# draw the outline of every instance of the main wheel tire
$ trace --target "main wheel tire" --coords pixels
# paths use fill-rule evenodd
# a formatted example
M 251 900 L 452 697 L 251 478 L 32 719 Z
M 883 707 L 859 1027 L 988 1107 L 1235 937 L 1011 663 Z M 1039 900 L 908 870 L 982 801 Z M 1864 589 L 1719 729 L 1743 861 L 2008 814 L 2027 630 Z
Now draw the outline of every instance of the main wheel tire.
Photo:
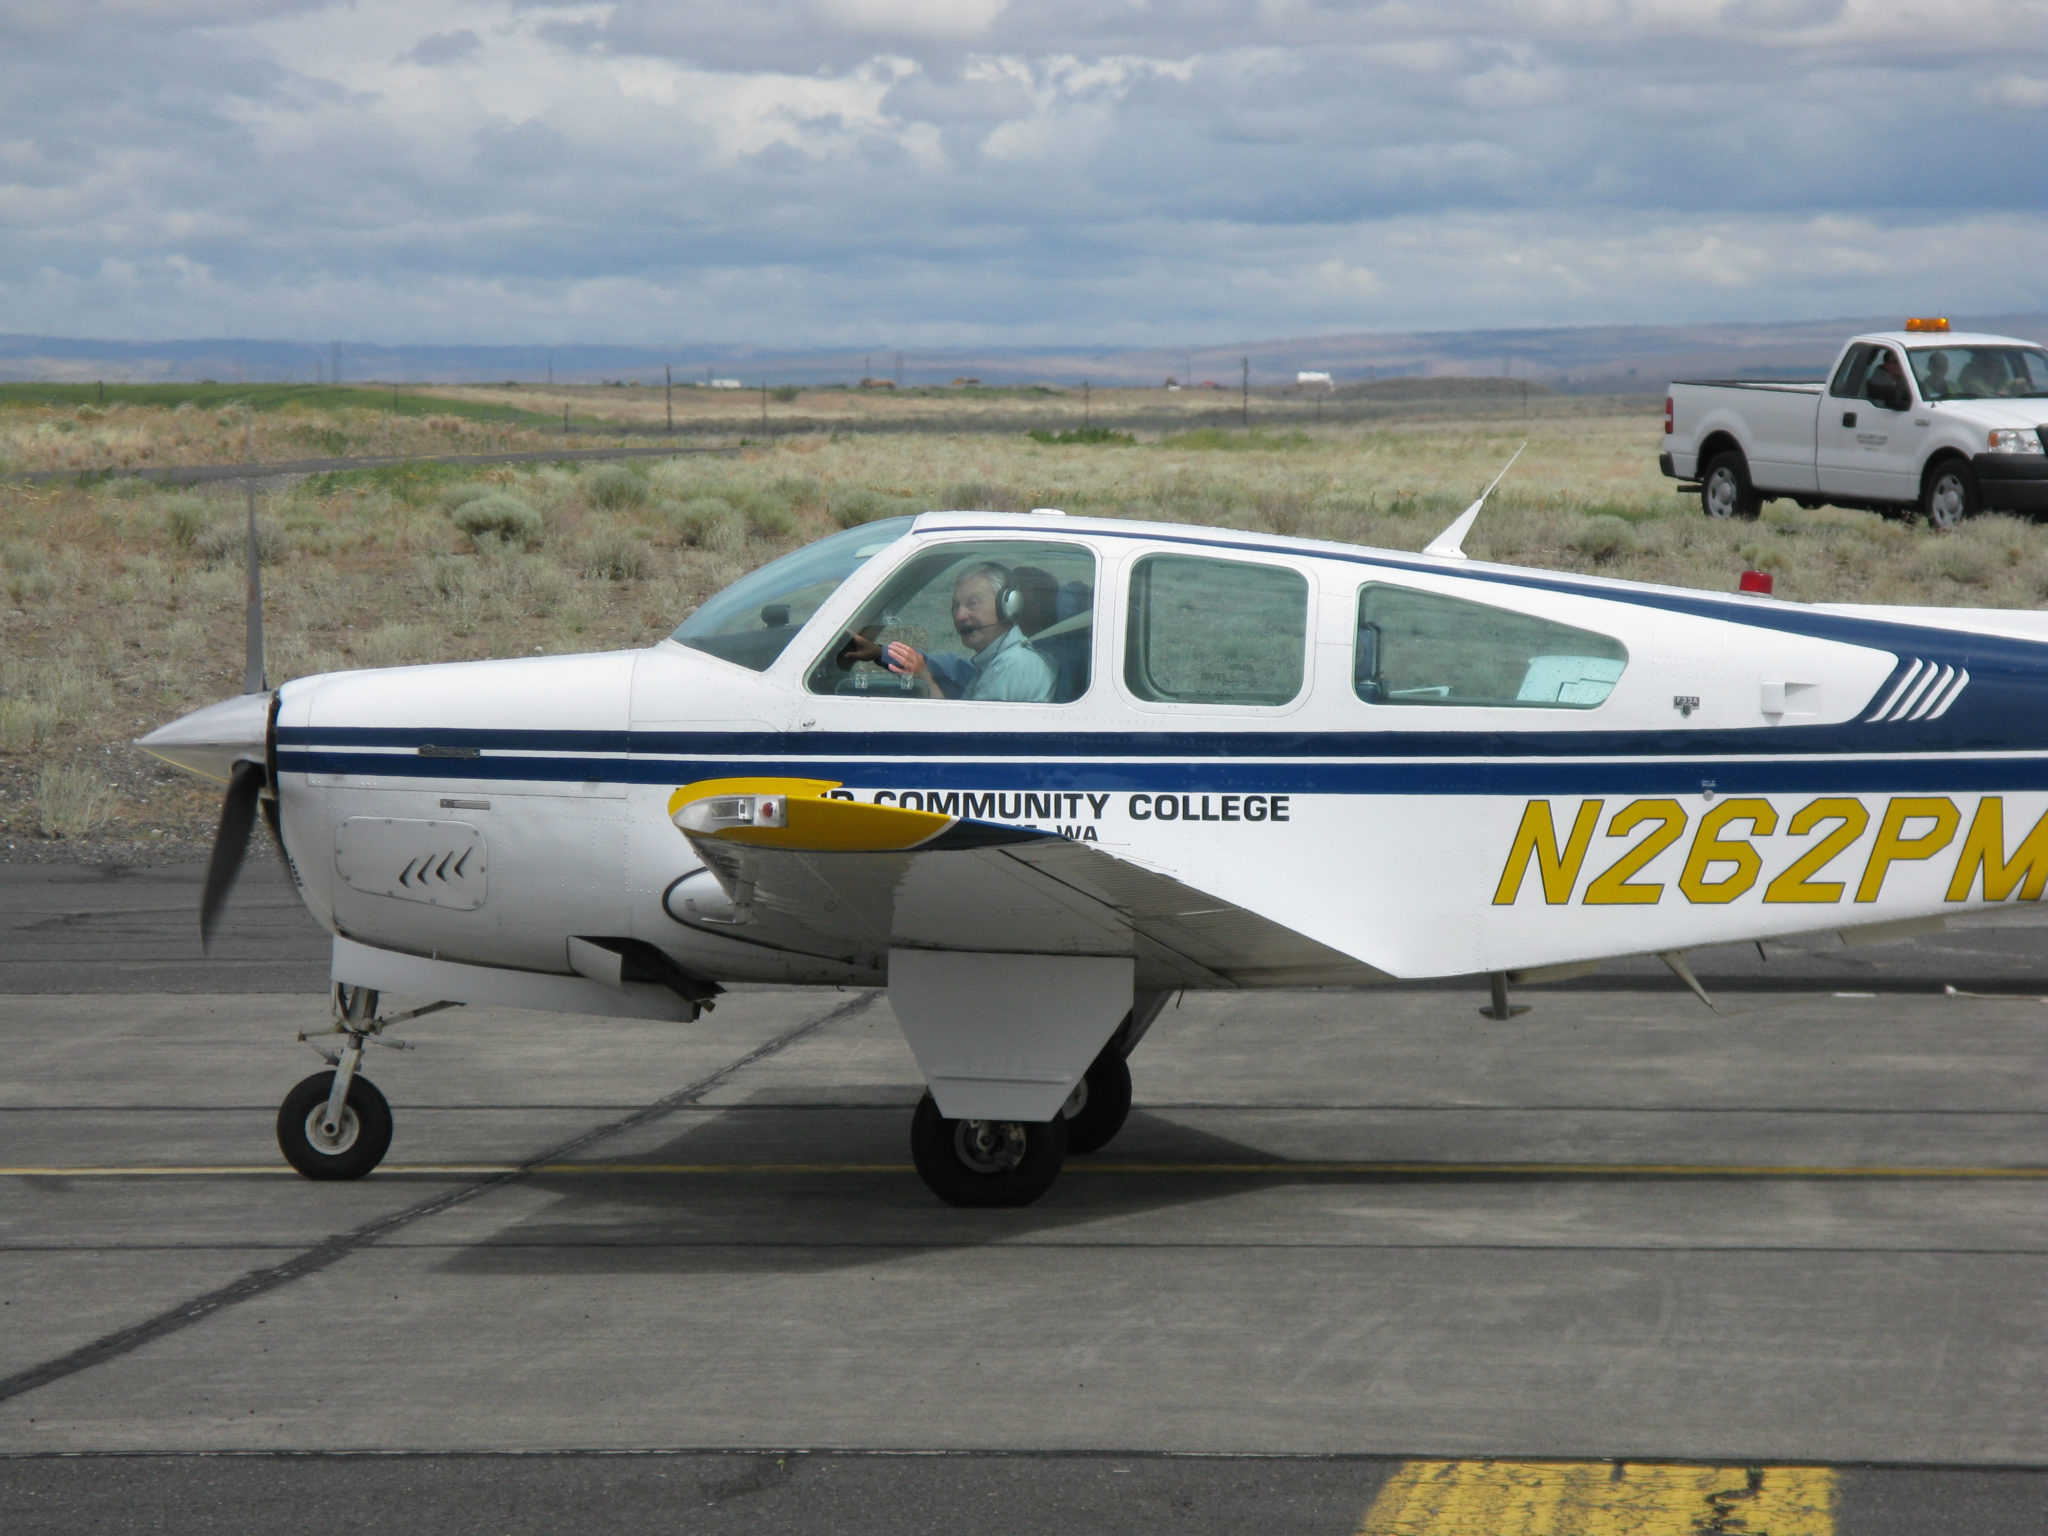
M 1975 474 L 1969 464 L 1960 459 L 1950 459 L 1938 464 L 1928 473 L 1923 488 L 1920 510 L 1930 526 L 1940 531 L 1950 531 L 1978 513 L 1981 503 Z
M 1707 516 L 1720 519 L 1756 519 L 1762 503 L 1751 481 L 1744 456 L 1738 450 L 1726 450 L 1716 455 L 1708 464 L 1701 480 L 1702 509 Z
M 1106 1147 L 1122 1128 L 1131 1108 L 1133 1092 L 1132 1079 L 1126 1059 L 1113 1048 L 1105 1048 L 1078 1084 L 1062 1112 L 1066 1125 L 1068 1154 L 1090 1154 Z
M 332 1071 L 313 1074 L 296 1085 L 286 1097 L 277 1116 L 277 1138 L 284 1157 L 301 1175 L 313 1180 L 344 1180 L 361 1178 L 379 1165 L 388 1150 L 393 1132 L 393 1119 L 387 1100 L 371 1082 L 360 1076 L 352 1078 L 337 1135 L 326 1137 L 321 1124 L 335 1075 Z
M 913 1117 L 911 1139 L 914 1164 L 928 1189 L 945 1203 L 960 1208 L 1026 1207 L 1042 1195 L 1058 1177 L 1067 1146 L 1067 1124 L 1061 1117 L 1046 1123 L 944 1119 L 929 1091 L 920 1101 Z

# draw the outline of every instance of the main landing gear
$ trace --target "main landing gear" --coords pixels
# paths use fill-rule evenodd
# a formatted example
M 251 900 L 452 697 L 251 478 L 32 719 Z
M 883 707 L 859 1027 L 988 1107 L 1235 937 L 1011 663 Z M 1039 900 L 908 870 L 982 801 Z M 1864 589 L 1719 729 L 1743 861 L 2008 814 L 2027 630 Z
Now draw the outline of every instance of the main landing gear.
M 336 984 L 333 995 L 336 1017 L 332 1032 L 345 1036 L 345 1045 L 336 1052 L 312 1045 L 333 1069 L 306 1077 L 287 1094 L 277 1117 L 277 1141 L 286 1160 L 302 1175 L 313 1180 L 349 1180 L 363 1177 L 377 1167 L 387 1153 L 393 1135 L 393 1116 L 385 1096 L 358 1071 L 364 1046 L 371 1044 L 410 1050 L 410 1045 L 381 1037 L 385 1026 L 459 1004 L 437 1003 L 389 1018 L 379 1017 L 377 991 Z
M 911 1141 L 914 1165 L 929 1190 L 948 1205 L 966 1208 L 1012 1208 L 1030 1205 L 1053 1185 L 1068 1153 L 1085 1154 L 1098 1151 L 1112 1140 L 1127 1119 L 1132 1104 L 1132 1079 L 1126 1060 L 1114 1039 L 1099 1055 L 1056 1116 L 1048 1122 L 945 1119 L 929 1091 L 921 1098 L 913 1117 Z

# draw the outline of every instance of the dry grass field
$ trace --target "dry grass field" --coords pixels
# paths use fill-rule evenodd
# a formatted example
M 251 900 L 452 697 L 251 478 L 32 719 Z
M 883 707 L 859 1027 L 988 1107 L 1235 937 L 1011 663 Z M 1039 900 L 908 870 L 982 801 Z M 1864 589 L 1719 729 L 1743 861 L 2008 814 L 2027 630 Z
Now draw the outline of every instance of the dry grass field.
M 707 595 L 762 561 L 848 523 L 926 507 L 1027 508 L 1198 522 L 1415 550 L 1438 532 L 1526 438 L 1528 447 L 1467 543 L 1475 557 L 1727 591 L 1745 564 L 1773 570 L 1784 598 L 2033 607 L 2048 599 L 2048 534 L 2011 518 L 1986 517 L 1947 537 L 1868 514 L 1774 504 L 1757 524 L 1712 524 L 1656 472 L 1659 420 L 1651 405 L 1534 399 L 1529 408 L 1422 409 L 1369 424 L 1189 428 L 1105 443 L 1042 443 L 1015 431 L 802 432 L 753 442 L 734 453 L 600 467 L 516 466 L 480 472 L 414 464 L 273 484 L 259 504 L 272 681 L 338 668 L 642 645 L 664 634 Z M 32 486 L 0 480 L 0 858 L 185 856 L 210 836 L 216 793 L 141 757 L 127 743 L 155 725 L 240 688 L 243 502 L 234 488 L 195 495 L 116 477 L 95 483 Z M 308 443 L 355 452 L 460 452 L 549 441 L 531 422 L 395 412 L 0 405 L 0 460 L 18 469 L 303 457 Z M 590 389 L 570 401 L 572 413 L 598 423 L 633 391 Z M 861 410 L 898 408 L 909 428 L 922 405 L 861 399 Z

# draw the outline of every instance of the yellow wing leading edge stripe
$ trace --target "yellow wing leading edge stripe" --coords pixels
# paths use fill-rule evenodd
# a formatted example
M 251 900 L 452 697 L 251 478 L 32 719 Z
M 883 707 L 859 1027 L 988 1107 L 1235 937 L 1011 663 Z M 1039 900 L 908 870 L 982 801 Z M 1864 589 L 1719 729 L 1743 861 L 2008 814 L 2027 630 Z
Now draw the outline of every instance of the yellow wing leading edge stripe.
M 688 835 L 709 836 L 728 843 L 804 852 L 889 852 L 913 849 L 949 830 L 959 819 L 948 815 L 831 797 L 826 792 L 839 788 L 838 781 L 763 777 L 701 781 L 676 789 L 667 805 L 673 821 L 689 806 L 705 800 L 750 797 L 782 797 L 787 805 L 782 825 L 738 825 Z

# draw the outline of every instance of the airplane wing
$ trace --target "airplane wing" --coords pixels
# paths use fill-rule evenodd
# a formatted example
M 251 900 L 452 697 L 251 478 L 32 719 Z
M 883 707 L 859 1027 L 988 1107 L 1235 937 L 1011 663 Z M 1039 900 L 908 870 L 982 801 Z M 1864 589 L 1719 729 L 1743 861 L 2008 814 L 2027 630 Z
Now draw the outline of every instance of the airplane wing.
M 1056 834 L 826 796 L 837 785 L 811 780 L 747 779 L 700 782 L 676 791 L 669 810 L 718 887 L 669 899 L 672 915 L 739 939 L 798 952 L 879 963 L 891 948 L 1132 958 L 1142 987 L 1349 985 L 1384 979 L 1384 973 L 1265 917 L 1131 859 Z

